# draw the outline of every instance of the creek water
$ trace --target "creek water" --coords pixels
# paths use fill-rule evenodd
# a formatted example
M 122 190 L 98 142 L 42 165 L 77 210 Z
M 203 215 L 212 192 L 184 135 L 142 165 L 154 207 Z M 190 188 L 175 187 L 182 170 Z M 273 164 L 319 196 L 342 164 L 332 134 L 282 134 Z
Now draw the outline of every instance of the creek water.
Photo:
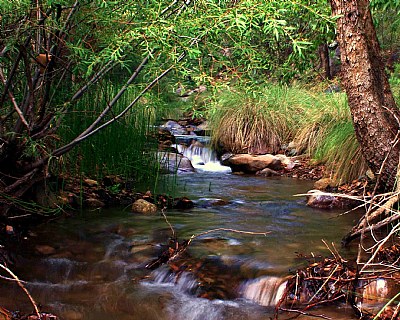
M 168 218 L 180 239 L 187 239 L 192 235 L 216 228 L 228 228 L 258 232 L 271 232 L 266 236 L 250 235 L 221 231 L 207 234 L 194 240 L 187 250 L 186 259 L 198 270 L 197 274 L 185 269 L 177 278 L 165 265 L 153 271 L 144 268 L 147 262 L 157 257 L 161 244 L 167 243 L 171 231 L 161 215 L 146 216 L 130 213 L 129 208 L 116 208 L 82 212 L 71 218 L 55 221 L 38 227 L 18 250 L 18 266 L 13 271 L 24 281 L 31 294 L 44 310 L 55 313 L 65 319 L 179 319 L 207 320 L 230 319 L 269 319 L 273 314 L 274 299 L 284 277 L 306 263 L 295 254 L 330 254 L 320 239 L 336 243 L 340 248 L 340 240 L 357 218 L 354 214 L 342 215 L 335 211 L 322 211 L 306 207 L 304 197 L 294 197 L 312 188 L 312 182 L 283 178 L 268 178 L 235 175 L 225 172 L 197 172 L 179 175 L 177 179 L 177 194 L 195 200 L 196 205 L 193 209 L 182 211 L 167 211 Z M 15 283 L 0 281 L 0 306 L 13 310 L 18 308 L 25 312 L 32 312 L 32 307 L 27 297 Z M 352 312 L 349 307 L 340 305 L 333 307 L 318 309 L 311 312 L 329 316 L 333 319 L 352 319 Z M 53 249 L 46 255 L 31 253 L 45 244 Z M 344 257 L 353 255 L 352 251 L 342 251 Z

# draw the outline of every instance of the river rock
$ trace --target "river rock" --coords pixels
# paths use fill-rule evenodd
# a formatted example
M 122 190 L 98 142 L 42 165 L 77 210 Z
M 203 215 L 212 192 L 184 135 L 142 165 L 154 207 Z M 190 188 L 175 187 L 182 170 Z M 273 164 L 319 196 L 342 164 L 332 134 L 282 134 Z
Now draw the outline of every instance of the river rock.
M 120 177 L 116 175 L 107 175 L 109 176 L 105 176 L 102 180 L 103 184 L 105 187 L 109 187 L 117 185 L 120 185 L 124 183 L 124 180 Z
M 325 209 L 344 208 L 348 208 L 353 207 L 357 205 L 357 201 L 349 199 L 342 197 L 335 196 L 330 194 L 321 192 L 320 190 L 309 190 L 307 196 L 307 205 L 314 208 Z
M 242 296 L 247 299 L 251 300 L 263 306 L 275 307 L 279 302 L 282 298 L 285 292 L 287 281 L 285 278 L 282 278 L 270 276 L 267 276 L 252 280 L 247 281 L 242 285 L 241 290 Z
M 264 176 L 265 177 L 278 176 L 279 174 L 279 173 L 269 168 L 264 168 L 266 169 L 261 170 L 256 173 L 256 175 Z
M 194 172 L 195 170 L 190 160 L 186 157 L 181 154 L 177 153 L 167 152 L 159 152 L 160 165 L 165 173 L 186 172 Z
M 266 168 L 269 168 L 273 170 L 279 170 L 282 168 L 282 164 L 281 160 L 277 157 L 271 154 L 259 155 L 242 154 L 239 154 L 228 157 L 225 157 L 222 164 L 231 167 L 232 172 L 239 172 L 241 171 L 247 173 L 254 173 L 258 171 L 262 170 Z
M 84 185 L 90 187 L 94 187 L 98 186 L 98 182 L 96 180 L 90 179 L 86 178 L 88 179 L 84 179 L 83 182 Z
M 140 213 L 145 214 L 152 214 L 157 212 L 157 206 L 147 201 L 142 199 L 137 199 L 133 204 L 131 210 L 132 208 L 132 212 Z
M 317 180 L 314 184 L 314 188 L 318 190 L 325 190 L 329 187 L 335 187 L 337 186 L 337 182 L 336 184 L 335 181 L 330 178 L 324 178 Z
M 183 135 L 187 134 L 187 133 L 186 129 L 181 126 L 178 122 L 172 120 L 168 120 L 162 127 L 164 128 L 171 132 L 174 135 Z
M 326 209 L 330 209 L 335 207 L 336 197 L 334 196 L 322 193 L 319 193 L 318 190 L 312 190 L 308 191 L 309 195 L 307 195 L 307 205 L 314 208 Z
M 194 131 L 195 134 L 201 136 L 205 136 L 206 132 L 210 130 L 209 126 L 207 122 L 208 121 L 204 121 L 204 122 L 198 125 Z
M 196 201 L 196 207 L 205 208 L 229 205 L 229 201 L 224 199 L 216 198 L 201 198 Z
M 173 207 L 176 209 L 185 210 L 190 209 L 194 207 L 194 205 L 193 201 L 192 201 L 186 197 L 184 197 L 180 198 L 174 199 L 174 203 Z
M 37 245 L 36 247 L 35 245 L 35 250 L 41 254 L 44 255 L 50 255 L 55 253 L 56 251 L 56 249 L 55 248 L 48 245 Z
M 287 155 L 281 154 L 277 154 L 274 156 L 280 160 L 282 165 L 285 167 L 286 167 L 292 163 L 293 162 L 291 158 L 286 156 Z
M 84 204 L 86 207 L 93 208 L 101 208 L 105 206 L 105 203 L 98 199 L 94 198 L 89 198 L 84 200 Z
M 370 281 L 364 280 L 360 280 L 358 284 L 356 299 L 356 302 L 359 308 L 364 312 L 373 314 L 379 312 L 383 306 L 399 292 L 400 286 L 395 279 L 390 279 L 378 278 Z

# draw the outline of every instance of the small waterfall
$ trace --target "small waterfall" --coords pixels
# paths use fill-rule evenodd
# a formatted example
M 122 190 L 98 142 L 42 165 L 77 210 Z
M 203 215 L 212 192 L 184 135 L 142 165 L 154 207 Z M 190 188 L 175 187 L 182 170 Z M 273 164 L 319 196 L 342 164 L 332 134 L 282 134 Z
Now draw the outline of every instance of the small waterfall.
M 284 293 L 287 283 L 286 279 L 277 277 L 267 276 L 269 277 L 263 277 L 252 280 L 246 281 L 241 287 L 241 295 L 245 298 L 253 301 L 263 306 L 269 306 L 273 307 L 277 305 Z
M 173 286 L 180 292 L 192 294 L 196 291 L 198 287 L 198 283 L 192 274 L 187 272 L 183 272 L 178 274 L 173 273 L 167 268 L 160 268 L 153 271 L 152 274 L 153 281 L 150 283 L 147 282 L 146 284 L 155 285 L 164 285 Z
M 190 160 L 194 168 L 199 171 L 218 172 L 224 172 L 228 173 L 231 172 L 230 167 L 222 166 L 217 158 L 216 153 L 208 147 L 207 147 L 196 141 L 192 141 L 194 142 L 188 146 L 181 144 L 176 145 L 178 152 L 182 154 Z

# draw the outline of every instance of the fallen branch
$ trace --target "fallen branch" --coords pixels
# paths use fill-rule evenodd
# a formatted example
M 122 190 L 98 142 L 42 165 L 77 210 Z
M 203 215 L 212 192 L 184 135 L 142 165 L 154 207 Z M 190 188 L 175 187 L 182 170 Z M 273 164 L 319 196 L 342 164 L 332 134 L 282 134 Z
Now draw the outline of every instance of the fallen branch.
M 393 222 L 394 222 L 400 219 L 400 213 L 398 213 L 390 217 L 388 217 L 381 221 L 375 224 L 369 226 L 364 229 L 359 229 L 350 233 L 343 238 L 342 241 L 342 245 L 346 246 L 348 244 L 353 240 L 359 237 L 364 233 L 371 231 L 375 231 L 381 229 L 381 228 L 386 226 Z
M 172 236 L 166 250 L 162 251 L 158 258 L 151 261 L 145 265 L 146 269 L 154 270 L 163 264 L 174 260 L 179 257 L 182 253 L 186 251 L 187 247 L 190 245 L 193 240 L 201 236 L 215 232 L 220 231 L 232 232 L 237 233 L 253 235 L 263 235 L 265 236 L 271 232 L 255 232 L 239 230 L 228 228 L 218 228 L 206 231 L 196 235 L 192 235 L 188 240 L 183 240 L 180 244 L 178 240 L 174 229 L 168 220 L 163 210 L 162 209 L 162 214 L 166 222 L 169 226 L 172 232 Z
M 14 280 L 15 278 L 15 280 L 22 290 L 25 292 L 34 308 L 36 314 L 39 320 L 41 319 L 41 316 L 37 305 L 33 298 L 30 294 L 29 292 L 22 283 L 22 281 L 8 268 L 2 264 L 0 264 L 0 268 L 4 269 L 5 271 L 11 275 Z
M 305 312 L 300 310 L 292 309 L 288 309 L 280 307 L 279 310 L 286 312 L 291 312 L 296 313 L 307 316 L 319 318 L 331 320 L 333 319 L 324 315 L 318 315 L 310 313 Z

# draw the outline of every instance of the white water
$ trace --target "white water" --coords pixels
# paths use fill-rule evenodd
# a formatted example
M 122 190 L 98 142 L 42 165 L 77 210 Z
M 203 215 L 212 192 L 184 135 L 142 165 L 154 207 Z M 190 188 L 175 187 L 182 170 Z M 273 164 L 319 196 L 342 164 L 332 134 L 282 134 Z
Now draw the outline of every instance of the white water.
M 231 171 L 230 167 L 221 165 L 219 161 L 216 156 L 215 152 L 210 149 L 210 148 L 193 144 L 188 147 L 180 144 L 175 146 L 180 154 L 181 153 L 190 160 L 194 168 L 198 171 L 216 172 L 220 172 L 230 173 Z
M 263 306 L 268 306 L 275 307 L 281 299 L 284 293 L 286 287 L 287 281 L 283 278 L 269 276 L 267 277 L 263 277 L 252 280 L 247 281 L 242 285 L 241 290 L 241 295 L 245 298 L 257 303 Z

